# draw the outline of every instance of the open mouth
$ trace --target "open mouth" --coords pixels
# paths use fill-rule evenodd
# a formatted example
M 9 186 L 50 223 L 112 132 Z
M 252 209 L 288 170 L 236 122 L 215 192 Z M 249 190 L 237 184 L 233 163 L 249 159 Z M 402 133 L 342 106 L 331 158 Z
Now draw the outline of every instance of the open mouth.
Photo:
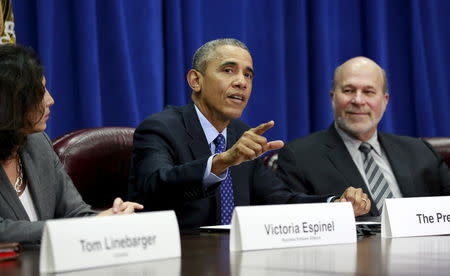
M 234 94 L 229 96 L 226 98 L 232 99 L 234 103 L 235 102 L 240 103 L 245 102 L 245 96 L 238 94 Z

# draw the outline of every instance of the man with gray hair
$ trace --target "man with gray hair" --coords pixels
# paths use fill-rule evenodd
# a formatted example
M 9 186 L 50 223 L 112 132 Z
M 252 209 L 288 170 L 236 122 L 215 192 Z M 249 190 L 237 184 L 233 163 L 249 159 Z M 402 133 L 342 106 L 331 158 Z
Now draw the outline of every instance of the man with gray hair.
M 396 197 L 409 197 L 443 195 L 450 195 L 450 172 L 441 157 L 437 155 L 429 144 L 419 139 L 404 137 L 377 131 L 378 125 L 387 107 L 389 96 L 387 89 L 387 80 L 385 71 L 373 61 L 364 57 L 355 57 L 336 68 L 332 88 L 330 93 L 335 122 L 327 129 L 290 142 L 278 153 L 277 170 L 278 176 L 295 191 L 309 194 L 338 193 L 351 186 L 363 189 L 373 203 L 370 214 L 374 216 L 380 215 L 385 198 Z
M 140 202 L 145 202 L 146 210 L 175 210 L 181 229 L 187 229 L 206 225 L 229 224 L 234 207 L 240 205 L 326 202 L 331 199 L 330 195 L 318 196 L 310 196 L 293 192 L 256 158 L 267 151 L 279 149 L 285 144 L 281 141 L 268 141 L 262 134 L 275 125 L 273 121 L 268 122 L 252 128 L 238 120 L 247 104 L 251 94 L 254 72 L 252 59 L 248 49 L 242 42 L 234 39 L 219 39 L 207 43 L 197 50 L 193 59 L 193 67 L 187 74 L 187 81 L 192 90 L 192 104 L 180 107 L 170 107 L 145 119 L 136 130 L 134 137 L 134 148 L 131 169 L 129 197 Z M 366 195 L 359 189 L 348 188 L 337 201 L 351 201 L 356 215 L 367 213 L 370 207 Z

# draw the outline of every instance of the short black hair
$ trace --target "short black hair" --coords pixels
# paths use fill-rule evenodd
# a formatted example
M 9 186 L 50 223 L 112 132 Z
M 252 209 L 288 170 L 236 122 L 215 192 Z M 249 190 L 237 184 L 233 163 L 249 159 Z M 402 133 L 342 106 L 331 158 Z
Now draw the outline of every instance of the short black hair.
M 245 50 L 250 54 L 248 47 L 242 42 L 236 39 L 232 38 L 222 38 L 220 39 L 213 40 L 204 44 L 198 49 L 196 51 L 193 57 L 192 68 L 202 73 L 206 72 L 205 71 L 207 62 L 209 61 L 213 52 L 220 46 L 229 45 L 239 47 Z

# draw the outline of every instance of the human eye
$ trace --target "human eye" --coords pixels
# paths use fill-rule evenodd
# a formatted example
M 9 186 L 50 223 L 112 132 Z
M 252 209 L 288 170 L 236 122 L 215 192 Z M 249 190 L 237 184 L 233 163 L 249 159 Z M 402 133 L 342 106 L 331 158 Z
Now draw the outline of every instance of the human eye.
M 346 94 L 354 92 L 353 91 L 353 89 L 349 87 L 346 87 L 342 89 L 342 92 Z
M 249 72 L 245 73 L 244 72 L 244 76 L 249 79 L 253 79 L 253 74 Z
M 229 67 L 224 67 L 223 70 L 223 72 L 230 73 L 234 72 L 233 71 L 233 68 Z

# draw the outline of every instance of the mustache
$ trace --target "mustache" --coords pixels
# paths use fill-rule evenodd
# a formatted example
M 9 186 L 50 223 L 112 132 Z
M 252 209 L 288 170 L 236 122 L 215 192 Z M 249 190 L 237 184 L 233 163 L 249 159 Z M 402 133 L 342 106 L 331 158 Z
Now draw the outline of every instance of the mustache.
M 370 109 L 362 108 L 349 107 L 344 111 L 348 112 L 357 113 L 370 113 Z

